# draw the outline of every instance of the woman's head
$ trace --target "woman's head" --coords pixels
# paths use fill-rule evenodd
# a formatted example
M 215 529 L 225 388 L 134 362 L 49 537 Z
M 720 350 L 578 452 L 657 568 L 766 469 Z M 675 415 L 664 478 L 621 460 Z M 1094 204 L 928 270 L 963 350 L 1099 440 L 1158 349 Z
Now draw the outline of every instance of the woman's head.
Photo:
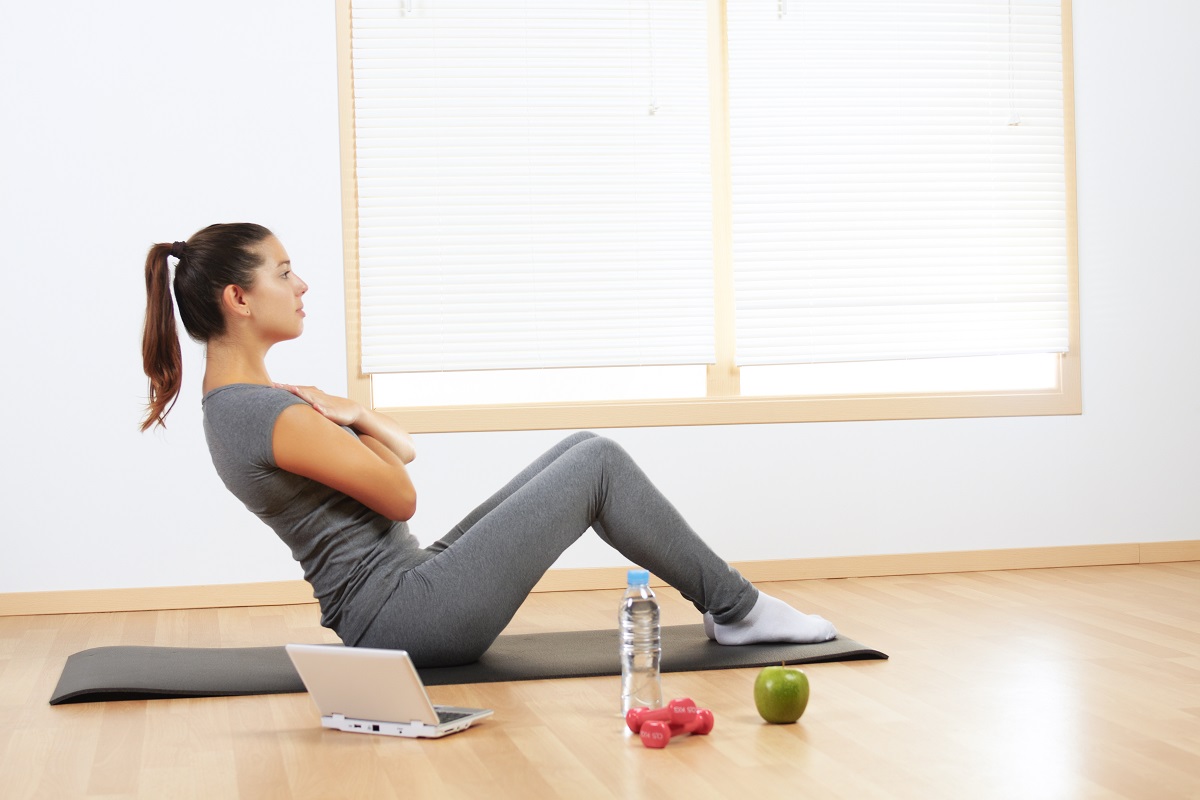
M 214 224 L 196 233 L 185 242 L 154 244 L 148 254 L 145 267 L 147 306 L 143 337 L 143 355 L 144 369 L 150 381 L 148 413 L 141 430 L 163 423 L 178 394 L 181 383 L 182 357 L 175 323 L 172 288 L 185 329 L 195 341 L 206 343 L 225 334 L 228 326 L 222 300 L 226 287 L 235 286 L 248 291 L 254 286 L 256 270 L 263 264 L 263 243 L 274 235 L 266 227 L 248 223 Z M 170 277 L 169 255 L 178 259 L 173 282 Z
M 256 271 L 263 261 L 260 245 L 273 234 L 265 227 L 249 223 L 214 224 L 196 233 L 183 244 L 173 280 L 174 294 L 185 329 L 194 340 L 204 343 L 225 333 L 226 325 L 221 299 L 225 287 L 232 285 L 248 289 L 253 285 Z

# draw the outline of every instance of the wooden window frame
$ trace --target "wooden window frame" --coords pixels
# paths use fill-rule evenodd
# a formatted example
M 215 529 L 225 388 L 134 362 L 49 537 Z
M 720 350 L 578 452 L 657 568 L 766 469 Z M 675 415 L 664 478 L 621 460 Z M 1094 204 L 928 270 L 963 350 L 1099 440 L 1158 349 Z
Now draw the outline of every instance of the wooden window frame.
M 728 111 L 726 0 L 708 0 L 711 127 L 713 162 L 713 240 L 714 250 L 716 363 L 707 368 L 707 397 L 654 400 L 380 408 L 413 433 L 885 420 L 1064 415 L 1082 414 L 1079 319 L 1073 60 L 1071 0 L 1062 0 L 1063 100 L 1069 319 L 1069 350 L 1058 357 L 1058 385 L 1050 390 L 775 397 L 741 397 L 739 369 L 734 362 L 734 320 L 731 188 Z M 336 0 L 348 386 L 350 398 L 374 408 L 371 377 L 361 372 L 360 318 L 358 260 L 350 0 Z

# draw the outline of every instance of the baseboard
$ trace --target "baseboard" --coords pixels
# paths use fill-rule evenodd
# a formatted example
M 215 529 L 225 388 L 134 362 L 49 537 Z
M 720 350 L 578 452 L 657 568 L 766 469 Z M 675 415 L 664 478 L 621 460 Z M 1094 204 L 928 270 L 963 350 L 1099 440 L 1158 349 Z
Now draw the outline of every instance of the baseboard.
M 1128 564 L 1200 560 L 1200 541 L 1141 544 L 1088 545 L 994 550 L 959 551 L 734 562 L 734 566 L 747 578 L 756 583 L 779 581 L 1023 569 Z M 562 591 L 592 589 L 616 589 L 625 587 L 625 568 L 551 570 L 535 587 L 534 591 Z M 1146 548 L 1153 548 L 1154 558 L 1142 558 Z M 654 576 L 651 584 L 660 586 L 666 583 Z
M 778 581 L 1106 565 L 1200 561 L 1200 540 L 1163 542 L 1048 547 L 734 562 L 733 566 L 755 583 Z M 244 584 L 32 592 L 0 594 L 0 616 L 13 616 L 303 604 L 315 602 L 309 585 L 302 580 Z M 625 587 L 625 568 L 552 569 L 533 589 L 538 592 L 619 589 Z
M 1149 543 L 1140 544 L 1140 563 L 1157 563 L 1200 560 L 1200 541 L 1180 541 Z
M 179 609 L 287 605 L 314 603 L 312 588 L 302 580 L 238 584 L 55 591 L 0 594 L 0 617 L 50 614 L 93 613 Z

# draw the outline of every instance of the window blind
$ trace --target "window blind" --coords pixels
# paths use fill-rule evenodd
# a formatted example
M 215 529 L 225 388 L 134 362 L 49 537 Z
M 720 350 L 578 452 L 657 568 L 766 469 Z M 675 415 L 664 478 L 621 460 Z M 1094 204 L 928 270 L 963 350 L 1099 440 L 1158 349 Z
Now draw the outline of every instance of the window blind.
M 686 0 L 565 3 L 555 0 L 508 3 L 484 0 L 354 0 L 351 23 L 363 372 L 421 371 L 708 363 L 713 359 L 711 200 L 705 3 Z
M 1057 1 L 1027 2 L 1000 0 L 803 0 L 740 0 L 728 3 L 730 119 L 737 360 L 742 366 L 1067 351 L 1068 345 L 1068 278 L 1060 5 Z

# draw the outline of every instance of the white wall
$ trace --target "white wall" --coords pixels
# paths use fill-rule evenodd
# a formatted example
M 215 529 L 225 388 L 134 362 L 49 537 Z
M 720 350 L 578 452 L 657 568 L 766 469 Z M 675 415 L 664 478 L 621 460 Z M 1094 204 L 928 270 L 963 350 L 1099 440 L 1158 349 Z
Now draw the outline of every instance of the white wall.
M 165 432 L 137 432 L 146 383 L 140 367 L 143 259 L 150 243 L 183 238 L 212 221 L 251 220 L 275 229 L 310 286 L 306 335 L 277 349 L 270 364 L 274 377 L 345 390 L 335 57 L 332 2 L 253 0 L 4 3 L 0 10 L 0 204 L 7 311 L 1 317 L 5 556 L 0 561 L 0 592 L 269 581 L 300 577 L 284 546 L 221 487 L 204 448 L 198 404 L 202 351 L 185 344 L 185 390 Z M 1200 538 L 1194 343 L 1200 340 L 1200 265 L 1192 235 L 1198 217 L 1200 64 L 1192 47 L 1200 6 L 1188 0 L 1075 0 L 1075 19 L 1084 415 L 1077 417 L 639 429 L 612 431 L 721 554 L 735 560 L 1146 541 Z M 414 471 L 422 497 L 414 532 L 429 542 L 560 434 L 558 432 L 422 435 Z M 621 558 L 593 540 L 568 551 L 563 566 L 618 565 Z

